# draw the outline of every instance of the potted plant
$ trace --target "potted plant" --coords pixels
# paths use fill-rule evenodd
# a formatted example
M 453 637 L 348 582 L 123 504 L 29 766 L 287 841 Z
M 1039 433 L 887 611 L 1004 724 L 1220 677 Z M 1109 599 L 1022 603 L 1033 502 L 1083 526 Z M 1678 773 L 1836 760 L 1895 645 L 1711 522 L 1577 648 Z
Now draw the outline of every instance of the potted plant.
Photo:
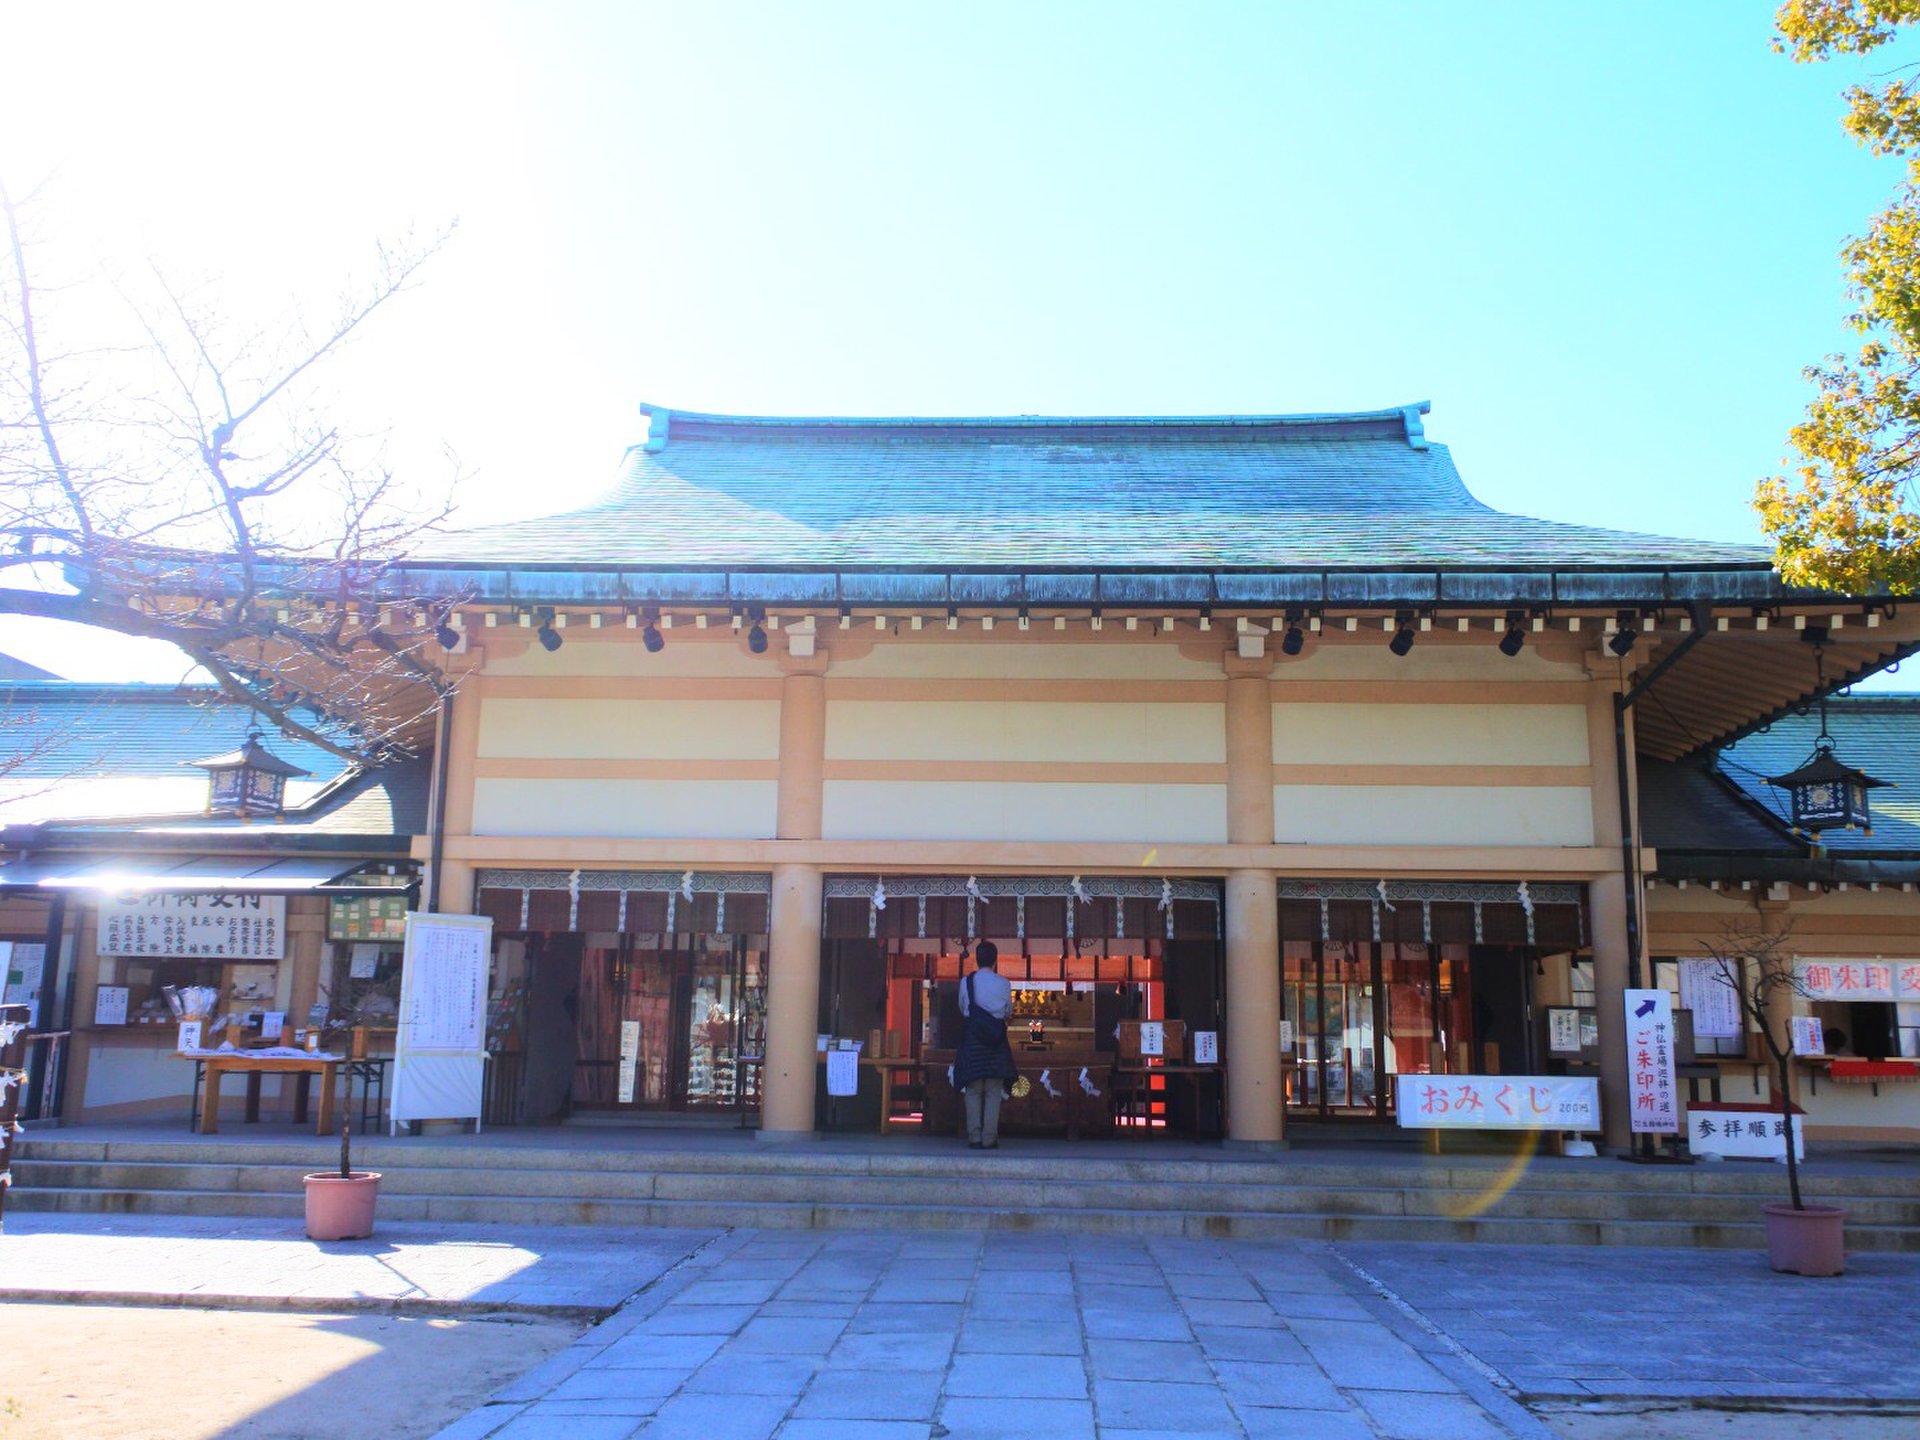
M 1844 1210 L 1837 1206 L 1806 1203 L 1801 1194 L 1795 1112 L 1791 1097 L 1795 1055 L 1792 1036 L 1791 998 L 1806 993 L 1786 944 L 1787 934 L 1755 926 L 1729 926 L 1720 943 L 1704 947 L 1718 968 L 1720 981 L 1732 989 L 1748 1022 L 1756 1030 L 1775 1071 L 1774 1092 L 1782 1119 L 1790 1204 L 1768 1203 L 1763 1208 L 1770 1262 L 1773 1270 L 1809 1276 L 1841 1275 L 1845 1264 Z
M 367 1238 L 373 1232 L 377 1189 L 381 1176 L 378 1172 L 352 1170 L 350 1155 L 351 1119 L 342 1119 L 339 1170 L 314 1173 L 304 1176 L 306 1232 L 310 1239 L 326 1241 Z

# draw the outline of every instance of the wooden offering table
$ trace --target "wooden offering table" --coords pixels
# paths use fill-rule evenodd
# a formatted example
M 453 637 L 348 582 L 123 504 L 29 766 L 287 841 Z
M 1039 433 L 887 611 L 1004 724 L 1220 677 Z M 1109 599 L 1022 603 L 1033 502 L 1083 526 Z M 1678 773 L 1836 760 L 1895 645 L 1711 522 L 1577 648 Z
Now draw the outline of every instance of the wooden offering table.
M 879 1132 L 885 1135 L 895 1122 L 893 1115 L 893 1095 L 897 1075 L 905 1073 L 910 1084 L 924 1067 L 924 1061 L 911 1057 L 871 1057 L 863 1052 L 856 1061 L 859 1068 L 877 1073 L 880 1090 L 880 1109 Z M 827 1064 L 827 1052 L 821 1051 L 816 1053 L 818 1064 L 823 1067 Z
M 1202 1088 L 1210 1083 L 1219 1088 L 1220 1114 L 1224 1115 L 1225 1093 L 1225 1070 L 1220 1064 L 1144 1063 L 1135 1062 L 1115 1066 L 1113 1075 L 1118 1107 L 1129 1135 L 1134 1138 L 1146 1138 L 1152 1134 L 1152 1106 L 1156 1096 L 1151 1081 L 1157 1076 L 1169 1081 L 1179 1080 L 1191 1088 L 1193 1111 L 1197 1118 L 1202 1112 Z M 1224 1132 L 1223 1124 L 1197 1129 L 1195 1133 L 1205 1138 L 1221 1138 Z M 1167 1093 L 1164 1088 L 1157 1094 L 1163 1098 Z M 1169 1124 L 1165 1132 L 1174 1133 Z
M 261 1054 L 238 1051 L 184 1052 L 184 1057 L 195 1061 L 204 1069 L 205 1087 L 201 1103 L 199 1130 L 204 1134 L 217 1134 L 221 1080 L 230 1073 L 247 1076 L 247 1122 L 258 1121 L 261 1079 L 264 1074 L 293 1074 L 298 1077 L 295 1098 L 295 1124 L 304 1123 L 307 1115 L 311 1084 L 316 1074 L 320 1079 L 321 1091 L 315 1134 L 328 1135 L 334 1129 L 335 1095 L 338 1073 L 344 1057 L 322 1053 L 291 1054 L 286 1052 Z

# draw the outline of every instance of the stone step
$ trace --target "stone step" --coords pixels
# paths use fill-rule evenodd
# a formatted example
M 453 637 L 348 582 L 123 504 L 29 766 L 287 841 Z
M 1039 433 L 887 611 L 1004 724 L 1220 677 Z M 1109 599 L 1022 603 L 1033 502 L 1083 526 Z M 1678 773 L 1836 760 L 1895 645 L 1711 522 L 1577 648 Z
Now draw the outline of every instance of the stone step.
M 821 1146 L 641 1150 L 434 1143 L 430 1140 L 355 1141 L 355 1165 L 389 1172 L 436 1168 L 726 1177 L 827 1175 L 973 1182 L 983 1177 L 1032 1182 L 1202 1183 L 1216 1186 L 1366 1188 L 1479 1192 L 1498 1180 L 1505 1167 L 1433 1160 L 1349 1163 L 1304 1156 L 1267 1160 L 1155 1156 L 1151 1141 L 1138 1145 L 1139 1157 L 1111 1158 L 1106 1154 L 1025 1156 L 1015 1153 L 844 1152 Z M 92 1141 L 44 1130 L 30 1133 L 20 1148 L 20 1161 L 163 1163 L 296 1167 L 305 1172 L 337 1164 L 338 1145 L 323 1139 L 228 1142 L 212 1139 Z M 1608 1161 L 1567 1161 L 1524 1168 L 1525 1189 L 1546 1191 L 1757 1196 L 1770 1199 L 1784 1192 L 1784 1175 L 1778 1167 L 1728 1164 L 1673 1167 L 1632 1165 Z M 1802 1185 L 1808 1195 L 1910 1199 L 1916 1194 L 1912 1175 L 1892 1174 L 1806 1175 Z
M 478 1164 L 472 1154 L 459 1166 L 399 1165 L 384 1171 L 383 1193 L 392 1197 L 458 1196 L 592 1201 L 866 1205 L 882 1190 L 889 1205 L 945 1207 L 955 1194 L 955 1178 L 964 1178 L 968 1203 L 998 1210 L 1151 1210 L 1236 1215 L 1311 1214 L 1409 1216 L 1451 1221 L 1484 1210 L 1495 1217 L 1592 1222 L 1753 1223 L 1759 1201 L 1754 1196 L 1535 1188 L 1531 1173 L 1515 1186 L 1486 1198 L 1487 1174 L 1475 1174 L 1475 1188 L 1374 1184 L 1361 1186 L 1212 1184 L 1185 1179 L 1184 1170 L 1165 1168 L 1157 1180 L 1035 1179 L 998 1175 L 960 1162 L 955 1177 L 928 1178 L 809 1172 L 708 1173 L 584 1170 Z M 309 1165 L 111 1161 L 95 1163 L 24 1158 L 15 1167 L 21 1191 L 41 1188 L 297 1195 Z M 1838 1196 L 1860 1224 L 1920 1226 L 1920 1200 Z
M 984 1229 L 1208 1238 L 1439 1241 L 1757 1248 L 1763 1239 L 1757 1222 L 1713 1224 L 1673 1220 L 1603 1221 L 1486 1215 L 1465 1219 L 1418 1215 L 1288 1214 L 1225 1214 L 1173 1209 L 1005 1209 L 976 1205 L 923 1206 L 691 1200 L 604 1200 L 552 1197 L 382 1194 L 380 1214 L 388 1220 L 563 1225 L 800 1228 Z M 297 1219 L 303 1206 L 298 1195 L 214 1190 L 126 1190 L 44 1187 L 16 1189 L 8 1208 L 23 1212 L 242 1215 Z M 1848 1245 L 1852 1250 L 1920 1253 L 1920 1227 L 1848 1224 Z

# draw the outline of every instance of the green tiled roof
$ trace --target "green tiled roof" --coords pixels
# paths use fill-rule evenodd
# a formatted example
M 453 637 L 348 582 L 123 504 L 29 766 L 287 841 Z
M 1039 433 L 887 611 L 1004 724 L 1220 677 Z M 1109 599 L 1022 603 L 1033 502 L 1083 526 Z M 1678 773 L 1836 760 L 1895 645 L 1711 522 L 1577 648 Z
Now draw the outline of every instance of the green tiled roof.
M 481 567 L 891 569 L 928 567 L 1036 570 L 1436 569 L 1768 569 L 1766 549 L 1557 523 L 1496 512 L 1468 492 L 1447 449 L 1424 438 L 1421 404 L 1347 415 L 1104 418 L 894 419 L 731 417 L 649 408 L 652 438 L 631 452 L 623 480 L 609 496 L 582 510 L 438 537 L 412 558 L 429 564 Z M 1552 482 L 1553 457 L 1545 455 L 1539 478 Z
M 26 681 L 0 686 L 0 746 L 10 757 L 0 778 L 0 824 L 48 823 L 70 827 L 127 830 L 161 826 L 199 831 L 239 830 L 375 836 L 412 835 L 426 828 L 428 772 L 425 761 L 413 761 L 366 774 L 348 773 L 339 758 L 320 748 L 276 734 L 262 737 L 275 757 L 318 778 L 288 783 L 288 810 L 268 822 L 204 817 L 207 775 L 193 764 L 219 752 L 236 751 L 261 722 L 251 711 L 225 701 L 214 687 Z

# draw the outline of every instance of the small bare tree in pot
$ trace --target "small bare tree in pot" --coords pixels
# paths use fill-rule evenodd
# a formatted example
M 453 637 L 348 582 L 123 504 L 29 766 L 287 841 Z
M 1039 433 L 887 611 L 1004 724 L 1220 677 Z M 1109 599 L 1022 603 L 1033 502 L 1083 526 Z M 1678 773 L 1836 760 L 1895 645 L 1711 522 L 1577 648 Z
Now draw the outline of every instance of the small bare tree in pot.
M 1758 1034 L 1774 1072 L 1773 1086 L 1782 1122 L 1790 1204 L 1769 1203 L 1763 1206 L 1770 1261 L 1774 1270 L 1813 1276 L 1842 1274 L 1845 1260 L 1844 1211 L 1838 1206 L 1805 1203 L 1802 1193 L 1798 1149 L 1804 1135 L 1791 1101 L 1795 1059 L 1791 1021 L 1791 998 L 1807 994 L 1788 946 L 1788 932 L 1750 924 L 1728 926 L 1717 943 L 1706 944 L 1706 954 L 1716 963 L 1720 980 L 1733 991 L 1749 1024 Z
M 304 1176 L 306 1229 L 310 1239 L 326 1241 L 367 1238 L 373 1231 L 380 1172 L 352 1170 L 350 1148 L 351 1120 L 342 1118 L 339 1171 L 317 1172 Z

